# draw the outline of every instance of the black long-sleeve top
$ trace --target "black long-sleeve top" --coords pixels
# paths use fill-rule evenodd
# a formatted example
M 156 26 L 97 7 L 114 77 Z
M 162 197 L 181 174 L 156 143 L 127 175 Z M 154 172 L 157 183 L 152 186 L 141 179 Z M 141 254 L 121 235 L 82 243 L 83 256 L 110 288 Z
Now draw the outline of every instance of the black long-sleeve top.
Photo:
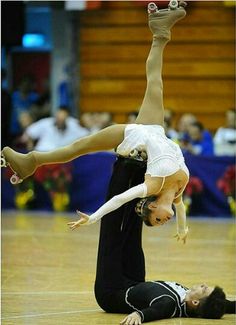
M 127 304 L 131 307 L 141 316 L 142 322 L 146 322 L 174 317 L 188 317 L 186 310 L 186 304 L 184 300 L 186 294 L 189 289 L 179 284 L 174 282 L 160 281 L 148 281 L 136 285 L 131 287 L 127 290 L 125 299 Z

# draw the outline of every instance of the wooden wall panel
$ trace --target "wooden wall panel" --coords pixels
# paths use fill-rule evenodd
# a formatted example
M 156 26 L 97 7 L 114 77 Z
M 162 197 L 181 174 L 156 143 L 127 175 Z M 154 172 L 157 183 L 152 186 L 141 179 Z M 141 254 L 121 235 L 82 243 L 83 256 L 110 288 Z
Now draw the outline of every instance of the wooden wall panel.
M 172 33 L 172 41 L 167 45 L 164 56 L 163 80 L 164 84 L 164 103 L 175 112 L 176 122 L 182 113 L 189 112 L 196 114 L 206 127 L 213 131 L 224 123 L 224 114 L 227 109 L 234 107 L 235 92 L 234 71 L 234 42 L 235 38 L 234 25 L 235 15 L 233 7 L 225 6 L 222 1 L 193 1 L 188 4 L 186 18 L 175 26 Z M 124 123 L 128 112 L 138 109 L 146 87 L 145 64 L 151 42 L 151 34 L 147 25 L 147 16 L 145 7 L 136 2 L 128 1 L 104 1 L 100 10 L 80 12 L 79 36 L 80 66 L 80 112 L 93 111 L 111 111 L 114 115 L 115 121 Z
M 90 44 L 97 42 L 101 43 L 112 42 L 129 43 L 140 42 L 141 39 L 145 41 L 147 40 L 151 40 L 151 35 L 149 29 L 145 26 L 134 26 L 110 26 L 105 29 L 104 27 L 85 27 L 81 30 L 81 34 L 80 36 L 81 42 Z M 183 22 L 175 26 L 172 33 L 172 38 L 177 42 L 189 42 L 193 40 L 193 37 L 198 40 L 202 42 L 223 41 L 234 41 L 234 26 L 226 25 L 214 26 L 216 25 L 201 26 L 201 28 L 198 26 L 189 25 L 185 26 Z
M 225 79 L 221 81 L 221 87 L 219 87 L 219 81 L 214 79 L 196 79 L 191 83 L 191 88 L 189 84 L 189 79 L 184 79 L 175 78 L 171 79 L 164 79 L 164 93 L 166 88 L 168 91 L 168 96 L 175 96 L 183 93 L 183 89 L 188 91 L 185 91 L 185 96 L 201 97 L 202 96 L 208 97 L 209 96 L 217 97 L 221 96 L 226 97 L 226 96 L 232 98 L 234 95 L 234 88 L 235 84 L 233 79 L 229 80 Z M 135 95 L 142 96 L 147 82 L 143 79 L 133 79 L 132 82 L 130 80 L 120 79 L 109 80 L 105 79 L 95 79 L 87 78 L 83 80 L 83 86 L 81 89 L 81 95 L 84 96 L 105 95 L 110 96 L 131 96 L 137 96 Z
M 196 114 L 205 112 L 213 114 L 220 114 L 224 111 L 231 106 L 232 99 L 228 97 L 217 97 L 217 99 L 213 97 L 196 97 L 186 96 L 180 95 L 178 96 L 168 96 L 164 101 L 164 105 L 171 108 L 175 107 L 175 112 L 179 112 L 183 113 L 190 112 Z M 81 100 L 81 104 L 85 111 L 97 112 L 109 111 L 115 114 L 117 112 L 125 114 L 126 112 L 137 110 L 141 104 L 142 100 L 142 96 L 113 96 L 102 95 L 98 96 L 83 96 Z M 218 104 L 216 106 L 216 99 Z
M 122 8 L 117 8 L 112 10 L 111 4 L 104 3 L 103 8 L 99 11 L 99 15 L 97 11 L 89 12 L 84 13 L 81 19 L 81 24 L 84 26 L 101 26 L 114 25 L 118 26 L 125 25 L 138 25 L 136 24 L 144 25 L 147 15 L 145 9 L 143 10 L 144 7 L 136 7 L 134 11 L 134 5 L 130 3 L 126 8 L 124 4 L 119 4 Z M 209 8 L 205 8 L 205 4 L 198 1 L 198 6 L 192 5 L 189 2 L 187 10 L 189 15 L 185 19 L 186 24 L 201 24 L 205 21 L 208 25 L 211 24 L 227 24 L 234 19 L 234 14 L 232 9 L 224 7 L 224 10 L 218 10 L 222 8 L 222 3 L 218 4 L 218 8 L 212 3 L 209 4 L 210 10 Z M 192 11 L 197 12 L 197 14 L 192 15 Z M 126 1 L 127 4 L 130 1 Z M 179 23 L 183 25 L 183 22 Z
M 149 41 L 144 44 L 126 44 L 124 47 L 119 44 L 100 44 L 94 44 L 82 43 L 80 49 L 80 55 L 81 62 L 111 62 L 118 61 L 123 62 L 133 61 L 135 56 L 135 61 L 144 64 L 149 50 L 150 43 Z M 169 60 L 175 61 L 176 60 L 186 61 L 193 60 L 234 60 L 234 42 L 224 43 L 202 43 L 200 47 L 199 44 L 188 43 L 184 44 L 184 56 L 182 52 L 183 48 L 183 43 L 170 42 L 165 50 L 164 59 L 165 62 Z
M 168 64 L 165 64 L 163 68 L 163 78 L 170 78 L 174 77 L 183 78 L 194 78 L 203 77 L 207 78 L 211 77 L 228 78 L 233 78 L 234 72 L 234 61 L 211 61 L 213 60 L 205 61 L 190 61 L 192 62 L 186 60 L 186 62 L 178 61 L 180 62 L 168 62 Z M 131 79 L 135 77 L 140 78 L 145 78 L 145 67 L 144 63 L 137 62 L 135 61 L 124 64 L 120 64 L 119 60 L 114 62 L 84 62 L 81 68 L 81 73 L 84 78 L 108 78 L 112 79 L 117 78 L 129 78 Z

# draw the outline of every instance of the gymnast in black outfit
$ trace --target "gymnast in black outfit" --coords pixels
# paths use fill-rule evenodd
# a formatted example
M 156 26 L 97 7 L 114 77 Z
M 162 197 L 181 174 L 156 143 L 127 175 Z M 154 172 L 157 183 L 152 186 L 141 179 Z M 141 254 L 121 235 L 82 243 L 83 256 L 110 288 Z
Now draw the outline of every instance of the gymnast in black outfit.
M 145 262 L 142 247 L 142 229 L 143 221 L 135 212 L 135 207 L 138 199 L 136 199 L 103 217 L 101 223 L 97 265 L 97 272 L 95 284 L 95 293 L 96 299 L 101 308 L 107 312 L 112 313 L 126 313 L 130 314 L 120 323 L 127 325 L 135 325 L 150 321 L 175 317 L 221 318 L 224 313 L 235 313 L 235 302 L 231 301 L 225 299 L 225 294 L 222 289 L 218 287 L 212 288 L 204 284 L 200 285 L 196 285 L 189 289 L 182 285 L 171 281 L 145 281 Z M 146 167 L 144 163 L 120 157 L 115 163 L 112 176 L 109 187 L 108 199 L 139 183 L 143 180 Z

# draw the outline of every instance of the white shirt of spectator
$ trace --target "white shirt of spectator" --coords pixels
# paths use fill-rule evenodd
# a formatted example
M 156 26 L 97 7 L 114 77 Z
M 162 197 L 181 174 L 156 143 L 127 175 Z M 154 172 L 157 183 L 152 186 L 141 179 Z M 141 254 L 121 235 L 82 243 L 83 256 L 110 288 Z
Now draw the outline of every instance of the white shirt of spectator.
M 226 128 L 222 127 L 217 130 L 215 135 L 214 138 L 214 146 L 215 154 L 220 156 L 224 155 L 233 156 L 236 154 L 236 147 L 235 149 L 236 143 L 236 130 L 234 129 Z
M 29 126 L 26 130 L 26 134 L 33 140 L 38 140 L 34 149 L 38 151 L 49 151 L 70 144 L 74 141 L 89 134 L 89 131 L 81 126 L 80 127 L 78 120 L 72 117 L 68 117 L 66 120 L 66 130 L 59 130 L 55 124 L 55 118 L 49 117 L 50 118 L 45 118 L 38 121 Z

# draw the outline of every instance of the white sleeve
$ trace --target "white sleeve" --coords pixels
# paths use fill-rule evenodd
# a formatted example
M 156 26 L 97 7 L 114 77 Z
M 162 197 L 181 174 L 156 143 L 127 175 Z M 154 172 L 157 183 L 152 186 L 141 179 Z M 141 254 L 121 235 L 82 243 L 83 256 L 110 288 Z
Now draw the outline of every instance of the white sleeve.
M 180 235 L 184 235 L 188 232 L 188 228 L 186 224 L 186 212 L 184 204 L 182 199 L 181 197 L 181 201 L 175 204 L 174 204 L 176 212 L 177 229 L 177 233 Z
M 215 133 L 215 135 L 213 139 L 214 143 L 216 144 L 220 144 L 224 143 L 224 136 L 223 138 L 224 133 L 223 128 L 220 127 Z
M 103 205 L 94 213 L 90 216 L 88 221 L 84 224 L 82 225 L 88 225 L 92 223 L 94 223 L 100 219 L 105 215 L 117 209 L 123 205 L 124 204 L 136 198 L 142 198 L 147 196 L 147 187 L 145 183 L 143 183 L 133 187 L 126 191 L 120 194 L 115 196 L 108 201 Z

